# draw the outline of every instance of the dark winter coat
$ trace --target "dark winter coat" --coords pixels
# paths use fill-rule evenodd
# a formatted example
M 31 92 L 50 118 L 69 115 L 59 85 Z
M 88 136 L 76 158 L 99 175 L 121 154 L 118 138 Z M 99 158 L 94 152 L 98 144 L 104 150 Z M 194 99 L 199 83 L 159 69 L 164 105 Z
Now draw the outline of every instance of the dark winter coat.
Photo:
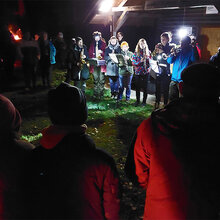
M 56 53 L 56 49 L 51 41 L 48 40 L 44 41 L 45 40 L 40 40 L 39 43 L 41 55 L 41 57 L 40 61 L 41 65 L 46 66 L 50 66 L 50 64 L 54 64 L 56 63 L 55 59 Z
M 57 132 L 56 126 L 53 126 L 43 132 L 42 146 L 39 146 L 33 153 L 31 168 L 28 176 L 30 176 L 27 185 L 29 188 L 28 197 L 29 210 L 29 214 L 28 218 L 45 219 L 111 219 L 117 220 L 119 211 L 119 194 L 118 189 L 119 180 L 115 164 L 113 158 L 101 150 L 95 148 L 93 141 L 83 132 L 72 131 L 68 135 L 64 128 L 63 133 L 59 128 Z
M 20 44 L 18 49 L 19 49 L 20 56 L 22 57 L 22 61 L 23 65 L 37 65 L 38 61 L 38 57 L 40 56 L 40 51 L 39 46 L 37 41 L 29 40 L 31 41 L 23 40 L 22 41 Z
M 217 219 L 219 211 L 219 197 L 220 193 L 218 176 L 216 175 L 220 168 L 219 161 L 219 144 L 218 140 L 219 122 L 219 106 L 210 104 L 206 106 L 202 104 L 198 105 L 191 101 L 184 98 L 171 103 L 164 109 L 154 112 L 148 120 L 143 121 L 137 130 L 137 134 L 134 140 L 127 159 L 126 170 L 128 177 L 145 189 L 146 189 L 146 195 L 144 219 L 161 219 L 165 220 L 170 219 L 174 220 L 189 219 Z
M 25 206 L 22 199 L 21 177 L 23 176 L 24 168 L 27 164 L 26 160 L 30 152 L 34 147 L 34 146 L 26 142 L 19 140 L 17 133 L 21 124 L 21 118 L 19 113 L 11 102 L 4 96 L 0 95 L 0 220 L 4 219 L 15 219 L 20 217 L 24 206 Z
M 220 49 L 216 54 L 211 57 L 209 63 L 214 65 L 215 66 L 220 69 Z
M 105 50 L 105 56 L 104 56 L 107 66 L 106 75 L 109 76 L 118 76 L 118 64 L 117 64 L 114 62 L 112 60 L 109 55 L 110 54 L 114 53 L 115 54 L 119 54 L 121 53 L 121 49 L 119 43 L 117 43 L 114 47 L 113 45 L 109 43 L 108 47 Z
M 160 70 L 159 74 L 166 75 L 170 75 L 170 64 L 166 62 L 168 61 L 167 60 L 162 58 L 161 59 L 157 59 L 158 56 L 160 55 L 162 57 L 164 52 L 168 57 L 170 55 L 171 51 L 171 49 L 176 45 L 174 44 L 167 43 L 164 47 L 163 44 L 161 49 L 164 51 L 161 53 L 159 53 L 152 57 L 153 59 L 158 61 L 158 65 L 160 66 Z
M 75 43 L 73 46 L 69 48 L 67 55 L 67 69 L 68 71 L 72 71 L 73 77 L 73 79 L 77 80 L 78 79 L 78 75 L 80 71 L 81 71 L 83 67 L 81 61 L 81 56 L 82 48 L 79 48 Z M 85 60 L 86 60 L 90 57 L 89 56 L 86 45 L 83 45 L 84 55 L 86 56 Z
M 21 178 L 24 168 L 27 164 L 27 160 L 30 153 L 34 146 L 26 142 L 19 140 L 16 136 L 9 138 L 5 139 L 0 137 L 1 146 L 0 147 L 0 219 L 14 219 L 18 218 L 22 215 L 22 211 L 25 205 L 22 200 L 22 191 L 20 187 Z

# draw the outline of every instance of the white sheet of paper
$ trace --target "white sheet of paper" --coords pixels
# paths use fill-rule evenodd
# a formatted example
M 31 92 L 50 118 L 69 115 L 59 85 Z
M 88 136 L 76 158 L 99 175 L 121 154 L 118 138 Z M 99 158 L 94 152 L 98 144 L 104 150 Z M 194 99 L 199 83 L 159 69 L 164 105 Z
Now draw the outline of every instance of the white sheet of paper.
M 113 62 L 118 63 L 118 58 L 117 60 L 116 54 L 111 53 L 110 55 L 109 53 L 109 55 Z
M 154 72 L 159 73 L 159 69 L 158 66 L 157 61 L 153 60 L 154 59 L 149 59 L 149 63 L 151 67 Z

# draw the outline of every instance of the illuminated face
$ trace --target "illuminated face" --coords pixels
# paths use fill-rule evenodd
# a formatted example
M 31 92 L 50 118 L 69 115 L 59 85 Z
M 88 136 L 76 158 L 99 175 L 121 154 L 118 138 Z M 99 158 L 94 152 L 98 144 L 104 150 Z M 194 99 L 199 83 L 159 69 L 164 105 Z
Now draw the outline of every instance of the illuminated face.
M 161 36 L 161 43 L 164 47 L 169 41 L 168 38 L 164 37 L 166 36 Z
M 123 37 L 119 32 L 117 35 L 118 40 L 121 41 Z
M 100 36 L 98 35 L 95 36 L 95 41 L 98 42 L 100 40 Z
M 40 35 L 36 34 L 35 33 L 34 38 L 37 42 L 39 38 L 39 36 Z
M 117 40 L 114 38 L 113 37 L 110 41 L 111 45 L 113 45 L 113 46 L 117 44 Z
M 128 51 L 129 47 L 127 45 L 123 45 L 121 48 L 123 52 L 124 50 L 124 52 Z
M 78 41 L 78 46 L 81 48 L 83 48 L 83 41 L 81 40 Z
M 140 40 L 139 45 L 141 49 L 145 49 L 146 47 L 146 42 L 145 41 L 141 41 Z

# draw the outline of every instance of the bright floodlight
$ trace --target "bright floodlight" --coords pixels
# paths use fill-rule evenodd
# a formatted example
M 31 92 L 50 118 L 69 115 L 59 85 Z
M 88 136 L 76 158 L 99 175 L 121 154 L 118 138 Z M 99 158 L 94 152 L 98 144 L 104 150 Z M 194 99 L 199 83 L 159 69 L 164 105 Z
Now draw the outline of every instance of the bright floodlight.
M 104 12 L 109 12 L 111 9 L 113 5 L 113 0 L 103 0 L 100 6 L 99 11 Z
M 180 39 L 181 39 L 188 35 L 188 30 L 186 28 L 182 28 L 178 31 L 178 35 Z

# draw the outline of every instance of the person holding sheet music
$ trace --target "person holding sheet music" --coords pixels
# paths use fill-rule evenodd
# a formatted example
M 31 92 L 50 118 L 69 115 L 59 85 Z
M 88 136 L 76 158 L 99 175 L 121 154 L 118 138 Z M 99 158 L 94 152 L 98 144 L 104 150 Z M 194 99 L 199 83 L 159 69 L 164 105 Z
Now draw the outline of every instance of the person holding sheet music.
M 131 83 L 134 71 L 133 69 L 132 62 L 133 53 L 130 51 L 129 50 L 129 46 L 127 42 L 125 41 L 124 40 L 121 44 L 121 53 L 123 60 L 119 60 L 119 91 L 118 100 L 121 101 L 123 96 L 124 88 L 126 88 L 126 101 L 128 101 L 130 100 L 131 88 Z
M 104 56 L 107 66 L 107 68 L 106 75 L 109 76 L 110 87 L 111 91 L 111 95 L 113 98 L 117 98 L 118 94 L 118 88 L 119 90 L 118 81 L 118 64 L 114 62 L 110 56 L 112 55 L 110 54 L 119 54 L 121 53 L 121 49 L 117 39 L 115 36 L 112 36 L 109 41 L 109 42 L 108 46 L 105 51 L 105 56 Z

